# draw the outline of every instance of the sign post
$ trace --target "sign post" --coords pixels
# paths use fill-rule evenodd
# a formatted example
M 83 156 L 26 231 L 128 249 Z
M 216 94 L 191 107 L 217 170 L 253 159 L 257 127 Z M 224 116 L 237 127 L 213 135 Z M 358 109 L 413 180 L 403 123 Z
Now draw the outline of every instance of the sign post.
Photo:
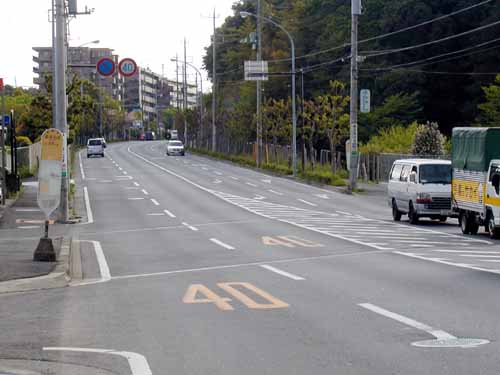
M 56 129 L 48 129 L 42 134 L 41 141 L 41 155 L 38 174 L 38 194 L 37 198 L 38 206 L 45 215 L 44 237 L 40 239 L 40 241 L 34 254 L 34 261 L 45 261 L 52 262 L 56 260 L 56 256 L 52 241 L 48 236 L 48 230 L 50 215 L 59 207 L 61 200 L 61 185 L 63 170 L 64 136 L 62 132 Z

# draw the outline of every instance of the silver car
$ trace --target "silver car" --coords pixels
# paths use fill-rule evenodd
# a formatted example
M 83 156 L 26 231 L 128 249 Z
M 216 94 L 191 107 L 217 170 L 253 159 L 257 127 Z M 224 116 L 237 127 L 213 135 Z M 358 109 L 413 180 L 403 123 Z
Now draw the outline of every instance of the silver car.
M 172 140 L 168 142 L 166 150 L 166 153 L 168 156 L 173 155 L 179 155 L 184 156 L 185 154 L 184 146 L 182 142 L 178 140 Z
M 104 146 L 101 138 L 95 138 L 93 139 L 89 139 L 87 143 L 87 158 L 89 158 L 92 156 L 97 155 L 103 157 L 104 157 Z

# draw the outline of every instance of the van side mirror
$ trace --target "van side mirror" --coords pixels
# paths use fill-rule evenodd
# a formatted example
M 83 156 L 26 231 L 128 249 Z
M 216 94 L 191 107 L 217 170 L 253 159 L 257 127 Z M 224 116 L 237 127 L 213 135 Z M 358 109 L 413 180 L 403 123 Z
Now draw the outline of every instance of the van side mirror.
M 415 183 L 416 183 L 416 173 L 414 172 L 413 171 L 410 175 L 410 182 Z
M 499 175 L 498 173 L 494 175 L 492 179 L 492 184 L 495 189 L 497 195 L 500 195 L 500 173 Z

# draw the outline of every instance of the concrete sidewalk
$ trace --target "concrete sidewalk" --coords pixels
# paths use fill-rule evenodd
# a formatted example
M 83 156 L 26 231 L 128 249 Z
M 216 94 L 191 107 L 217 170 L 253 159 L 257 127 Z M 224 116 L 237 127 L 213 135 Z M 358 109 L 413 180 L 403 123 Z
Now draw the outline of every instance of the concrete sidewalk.
M 38 209 L 37 202 L 37 183 L 33 178 L 23 182 L 23 189 L 18 199 L 9 206 L 5 207 L 0 214 L 0 282 L 5 281 L 27 278 L 31 278 L 48 274 L 53 271 L 57 263 L 37 262 L 32 261 L 33 255 L 42 234 L 42 226 L 45 218 L 43 213 Z M 66 234 L 67 230 L 66 225 L 51 225 L 49 231 L 50 237 L 54 239 L 55 250 L 60 252 L 62 237 Z

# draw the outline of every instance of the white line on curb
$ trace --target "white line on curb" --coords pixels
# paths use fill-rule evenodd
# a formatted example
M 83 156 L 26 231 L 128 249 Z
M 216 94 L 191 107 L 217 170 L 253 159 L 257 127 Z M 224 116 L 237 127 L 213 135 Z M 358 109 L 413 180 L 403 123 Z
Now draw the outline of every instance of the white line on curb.
M 85 173 L 83 167 L 82 159 L 81 156 L 81 152 L 79 152 L 79 164 L 81 172 L 82 180 L 85 180 L 86 176 L 85 178 Z
M 93 215 L 91 208 L 89 195 L 87 187 L 84 187 L 84 197 L 87 214 L 87 224 L 90 224 L 94 222 Z
M 281 275 L 297 281 L 301 280 L 305 280 L 304 278 L 287 272 L 279 269 L 272 266 L 266 265 L 259 266 L 270 271 Z
M 154 199 L 151 199 L 151 201 L 154 205 L 159 206 L 160 205 L 159 202 Z
M 152 372 L 150 368 L 146 358 L 142 355 L 137 353 L 131 352 L 121 351 L 117 351 L 109 349 L 92 349 L 88 348 L 66 347 L 44 347 L 43 350 L 46 351 L 64 351 L 81 352 L 94 353 L 114 355 L 122 357 L 127 359 L 132 375 L 152 375 Z
M 175 215 L 168 210 L 165 209 L 164 211 L 169 217 L 173 218 L 177 217 Z
M 211 238 L 210 241 L 226 249 L 231 250 L 235 250 L 235 248 L 217 239 L 213 238 Z
M 193 231 L 198 231 L 198 228 L 195 227 L 188 224 L 189 223 L 183 222 L 182 225 L 188 228 Z
M 433 336 L 438 340 L 445 340 L 456 339 L 456 337 L 446 332 L 441 330 L 435 329 L 425 324 L 390 311 L 384 309 L 370 303 L 360 303 L 359 306 L 371 311 L 402 323 L 409 326 L 426 332 Z
M 310 206 L 317 207 L 317 204 L 312 203 L 302 199 L 299 199 L 297 200 L 305 204 Z

